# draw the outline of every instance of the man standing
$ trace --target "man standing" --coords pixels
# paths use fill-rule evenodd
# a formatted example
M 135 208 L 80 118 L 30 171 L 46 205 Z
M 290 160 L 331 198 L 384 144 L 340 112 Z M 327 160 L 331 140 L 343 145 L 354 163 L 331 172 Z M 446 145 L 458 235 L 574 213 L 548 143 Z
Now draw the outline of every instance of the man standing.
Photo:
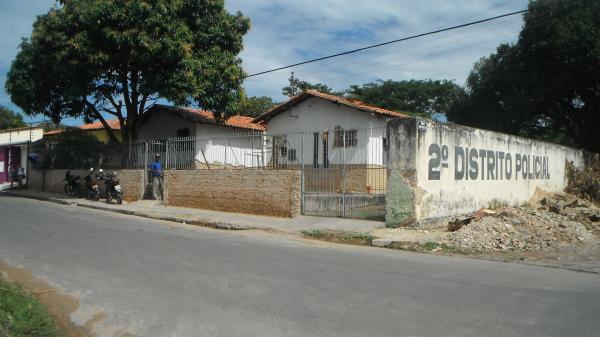
M 153 181 L 153 196 L 155 200 L 162 200 L 163 194 L 164 185 L 163 178 L 163 168 L 160 162 L 160 154 L 156 154 L 154 163 L 151 166 L 151 173 Z

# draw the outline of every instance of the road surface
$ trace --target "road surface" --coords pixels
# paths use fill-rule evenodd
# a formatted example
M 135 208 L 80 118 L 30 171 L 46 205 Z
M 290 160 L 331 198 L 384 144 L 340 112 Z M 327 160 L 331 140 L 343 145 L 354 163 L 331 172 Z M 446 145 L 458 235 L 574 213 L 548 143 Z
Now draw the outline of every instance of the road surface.
M 600 329 L 600 275 L 548 268 L 453 257 L 415 254 L 383 249 L 325 244 L 250 232 L 225 232 L 24 199 L 0 197 L 0 259 L 14 266 L 19 265 L 78 299 L 79 307 L 71 316 L 72 320 L 81 323 L 96 317 L 95 331 L 98 336 L 113 335 L 116 331 L 141 336 L 410 336 L 597 336 Z

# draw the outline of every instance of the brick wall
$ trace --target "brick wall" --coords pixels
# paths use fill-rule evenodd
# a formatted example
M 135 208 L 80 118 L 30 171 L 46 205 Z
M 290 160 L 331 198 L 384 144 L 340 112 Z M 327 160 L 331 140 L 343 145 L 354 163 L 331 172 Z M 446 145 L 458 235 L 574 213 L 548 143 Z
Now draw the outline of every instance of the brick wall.
M 287 170 L 227 170 L 165 171 L 165 204 L 173 206 L 190 207 L 221 211 L 289 217 L 294 217 L 300 214 L 301 192 L 301 176 L 299 171 Z
M 124 191 L 123 199 L 130 202 L 135 201 L 142 199 L 145 191 L 144 178 L 145 170 L 120 170 L 115 172 L 117 172 L 117 176 Z
M 36 190 L 59 194 L 64 194 L 64 178 L 67 170 L 32 170 L 29 179 L 29 189 Z M 117 176 L 124 191 L 124 200 L 129 201 L 136 201 L 142 198 L 144 190 L 144 170 L 118 170 Z M 85 187 L 84 177 L 88 174 L 88 170 L 71 170 L 72 175 L 81 177 L 81 184 L 82 192 Z M 100 181 L 100 187 L 103 194 L 104 192 L 104 184 Z
M 347 165 L 343 166 L 337 165 L 332 165 L 328 168 L 305 168 L 305 188 L 307 192 L 338 192 L 361 193 L 385 193 L 386 189 L 387 171 L 385 167 L 373 165 Z

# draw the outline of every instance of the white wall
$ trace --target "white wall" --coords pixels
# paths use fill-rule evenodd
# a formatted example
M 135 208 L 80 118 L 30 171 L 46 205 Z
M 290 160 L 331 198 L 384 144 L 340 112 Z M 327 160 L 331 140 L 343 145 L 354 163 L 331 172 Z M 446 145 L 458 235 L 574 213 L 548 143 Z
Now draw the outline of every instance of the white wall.
M 306 100 L 272 118 L 268 124 L 269 136 L 285 135 L 288 151 L 295 148 L 297 155 L 297 162 L 303 162 L 307 165 L 313 165 L 314 145 L 313 132 L 321 132 L 325 129 L 329 131 L 328 144 L 329 164 L 333 165 L 344 162 L 348 164 L 374 164 L 379 165 L 383 164 L 383 141 L 386 123 L 391 118 L 362 111 L 348 106 L 337 104 L 321 98 L 314 97 Z M 334 148 L 334 130 L 337 125 L 346 130 L 358 129 L 356 147 Z M 319 166 L 323 166 L 323 141 L 319 138 Z M 281 158 L 279 162 L 293 163 L 285 158 Z
M 38 127 L 39 128 L 25 129 L 21 129 L 4 131 L 0 131 L 0 146 L 4 145 L 17 144 L 25 143 L 30 141 L 34 142 L 40 140 L 43 136 L 43 129 Z
M 166 112 L 161 111 L 151 116 L 139 129 L 139 140 L 161 140 L 177 137 L 177 129 L 189 128 L 191 137 L 196 137 L 196 147 L 195 160 L 200 163 L 207 162 L 212 165 L 221 165 L 254 167 L 259 166 L 262 157 L 260 153 L 262 136 L 251 136 L 252 134 L 261 135 L 262 133 L 252 130 L 221 126 L 212 124 L 192 123 Z
M 203 124 L 198 124 L 196 131 L 196 135 L 197 139 L 196 146 L 197 151 L 196 160 L 201 163 L 208 163 L 212 165 L 225 165 L 239 167 L 254 167 L 261 166 L 265 158 L 264 143 L 265 139 L 261 132 L 250 130 Z
M 562 191 L 567 184 L 565 161 L 573 161 L 576 166 L 583 167 L 583 155 L 582 151 L 550 143 L 532 140 L 484 130 L 426 120 L 419 120 L 416 130 L 416 171 L 417 185 L 415 214 L 417 219 L 431 219 L 468 213 L 487 206 L 494 201 L 504 202 L 515 205 L 528 201 L 538 187 L 547 191 Z
M 181 129 L 188 128 L 190 132 L 190 137 L 195 136 L 197 123 L 189 122 L 181 118 L 164 111 L 159 111 L 151 115 L 148 120 L 143 123 L 139 128 L 138 133 L 138 141 L 153 140 L 163 140 L 177 137 L 177 130 Z

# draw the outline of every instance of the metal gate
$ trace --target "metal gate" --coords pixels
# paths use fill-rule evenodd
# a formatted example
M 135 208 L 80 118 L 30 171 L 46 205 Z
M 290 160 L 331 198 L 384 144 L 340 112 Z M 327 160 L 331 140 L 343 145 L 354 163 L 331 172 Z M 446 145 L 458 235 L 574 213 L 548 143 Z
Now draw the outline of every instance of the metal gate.
M 151 198 L 152 178 L 150 167 L 154 161 L 157 154 L 160 155 L 160 161 L 163 165 L 164 169 L 189 170 L 195 169 L 196 144 L 197 142 L 194 137 L 184 137 L 180 138 L 173 138 L 165 140 L 152 140 L 141 143 L 137 146 L 143 146 L 141 150 L 143 154 L 141 160 L 146 171 L 145 180 L 145 184 L 146 188 L 145 193 L 145 198 Z
M 326 216 L 378 220 L 383 220 L 385 216 L 385 200 L 387 181 L 387 144 L 384 128 L 375 128 L 344 130 L 336 127 L 332 132 L 328 130 L 313 133 L 311 137 L 302 137 L 310 139 L 309 143 L 312 155 L 312 163 L 305 162 L 302 166 L 302 211 L 304 215 Z

